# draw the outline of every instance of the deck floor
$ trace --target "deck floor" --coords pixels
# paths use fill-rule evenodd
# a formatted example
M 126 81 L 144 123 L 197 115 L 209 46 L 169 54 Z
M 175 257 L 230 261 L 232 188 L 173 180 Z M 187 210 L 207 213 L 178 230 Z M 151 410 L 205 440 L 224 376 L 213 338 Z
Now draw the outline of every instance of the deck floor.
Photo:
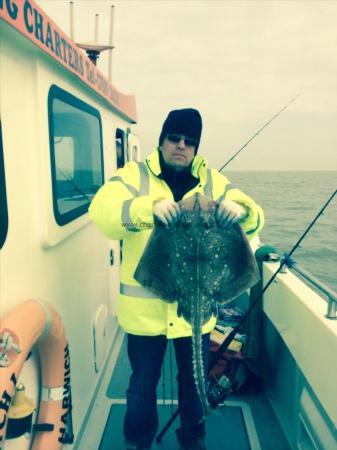
M 206 442 L 208 450 L 286 450 L 290 448 L 273 411 L 265 394 L 261 393 L 256 395 L 229 396 L 224 405 L 217 408 L 206 420 L 207 435 Z M 106 422 L 105 428 L 100 445 L 99 450 L 123 450 L 123 443 L 122 428 L 126 405 L 125 397 L 129 376 L 131 371 L 126 351 L 126 340 L 125 338 L 106 393 L 107 397 L 111 399 L 111 407 Z M 163 374 L 158 386 L 158 393 L 159 403 L 158 408 L 160 424 L 159 429 L 160 431 L 176 408 L 176 401 L 172 402 L 171 398 L 177 399 L 176 370 L 173 346 L 169 345 L 165 357 Z M 160 443 L 154 442 L 151 450 L 174 450 L 179 448 L 175 436 L 175 430 L 179 425 L 178 418 L 165 435 Z M 173 378 L 171 375 L 170 360 L 171 360 Z

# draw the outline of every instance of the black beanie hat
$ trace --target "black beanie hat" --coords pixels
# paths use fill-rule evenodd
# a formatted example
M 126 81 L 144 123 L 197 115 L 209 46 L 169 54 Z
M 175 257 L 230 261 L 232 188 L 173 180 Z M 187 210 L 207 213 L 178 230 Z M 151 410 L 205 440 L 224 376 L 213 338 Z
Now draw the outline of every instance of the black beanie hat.
M 202 127 L 202 121 L 200 113 L 195 109 L 189 108 L 185 108 L 187 109 L 174 110 L 170 112 L 164 122 L 162 130 L 159 139 L 159 145 L 161 145 L 163 141 L 167 134 L 180 134 L 190 138 L 195 139 L 198 143 L 196 147 L 195 152 L 196 153 L 198 148 L 201 135 Z

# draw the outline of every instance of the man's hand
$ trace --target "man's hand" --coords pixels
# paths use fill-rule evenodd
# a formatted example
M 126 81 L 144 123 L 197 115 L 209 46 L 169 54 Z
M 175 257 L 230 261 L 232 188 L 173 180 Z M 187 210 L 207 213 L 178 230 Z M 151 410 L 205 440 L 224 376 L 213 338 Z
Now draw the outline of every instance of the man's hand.
M 180 210 L 178 204 L 168 199 L 162 199 L 153 203 L 153 215 L 162 223 L 167 226 L 171 225 L 177 222 L 179 215 Z
M 229 200 L 223 200 L 219 205 L 216 215 L 216 219 L 219 225 L 224 227 L 229 226 L 239 221 L 247 215 L 247 212 L 245 208 L 239 204 L 233 201 Z

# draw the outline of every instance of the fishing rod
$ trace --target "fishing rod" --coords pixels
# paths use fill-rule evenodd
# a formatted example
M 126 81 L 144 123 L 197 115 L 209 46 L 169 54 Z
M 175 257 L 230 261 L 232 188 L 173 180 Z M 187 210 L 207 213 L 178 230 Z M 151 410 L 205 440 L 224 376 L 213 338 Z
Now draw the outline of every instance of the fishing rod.
M 292 103 L 302 94 L 299 94 L 293 98 L 285 105 L 270 119 L 253 135 L 250 139 L 235 152 L 219 170 L 220 173 L 245 147 L 247 147 L 250 142 L 259 134 L 277 117 Z
M 319 212 L 317 213 L 315 217 L 292 248 L 289 253 L 285 254 L 285 257 L 281 260 L 280 265 L 268 282 L 256 298 L 246 313 L 239 322 L 228 335 L 209 361 L 207 369 L 209 373 L 214 367 L 221 356 L 225 352 L 237 333 L 239 332 L 240 328 L 249 316 L 254 308 L 261 299 L 266 291 L 290 259 L 292 255 L 300 245 L 300 244 L 315 224 L 324 211 L 331 202 L 337 193 L 337 188 L 331 195 Z M 160 433 L 156 436 L 156 441 L 160 442 L 171 425 L 179 414 L 179 407 L 171 417 Z M 211 406 L 215 409 L 219 402 Z M 222 401 L 223 397 L 219 400 Z
M 278 274 L 282 271 L 283 267 L 287 265 L 292 255 L 300 245 L 300 244 L 321 215 L 325 212 L 324 211 L 331 202 L 337 193 L 337 188 L 331 195 L 324 205 L 318 213 L 292 248 L 289 253 L 286 253 L 284 258 L 281 261 L 279 267 L 273 275 L 252 304 L 249 309 L 245 315 L 233 329 L 229 334 L 224 341 L 220 346 L 211 359 L 208 365 L 209 372 L 215 365 L 219 356 L 226 350 L 240 328 L 252 311 L 263 295 L 272 283 Z

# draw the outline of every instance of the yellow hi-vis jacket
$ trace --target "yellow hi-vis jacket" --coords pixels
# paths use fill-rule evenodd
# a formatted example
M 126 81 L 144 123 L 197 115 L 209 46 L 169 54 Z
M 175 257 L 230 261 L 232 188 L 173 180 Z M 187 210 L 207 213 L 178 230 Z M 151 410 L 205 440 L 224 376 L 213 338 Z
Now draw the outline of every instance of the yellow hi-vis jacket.
M 156 199 L 163 198 L 174 200 L 173 195 L 166 182 L 158 177 L 161 172 L 158 149 L 142 162 L 129 162 L 122 168 L 117 170 L 114 176 L 98 190 L 89 208 L 89 214 L 91 219 L 108 238 L 113 239 L 123 240 L 123 257 L 120 276 L 120 296 L 117 311 L 118 320 L 121 326 L 126 332 L 137 335 L 165 335 L 169 338 L 192 336 L 191 326 L 182 318 L 177 316 L 177 302 L 168 303 L 158 298 L 150 291 L 139 284 L 133 276 L 144 249 L 151 233 L 154 224 L 153 213 L 153 203 Z M 197 154 L 194 159 L 192 165 L 192 174 L 201 181 L 183 197 L 186 198 L 197 192 L 202 193 L 208 197 L 218 201 L 228 199 L 237 202 L 245 207 L 248 213 L 241 224 L 248 237 L 253 236 L 261 230 L 264 222 L 263 211 L 253 200 L 238 189 L 216 170 L 208 168 L 206 159 Z M 203 327 L 203 334 L 212 330 L 217 319 L 213 317 Z

